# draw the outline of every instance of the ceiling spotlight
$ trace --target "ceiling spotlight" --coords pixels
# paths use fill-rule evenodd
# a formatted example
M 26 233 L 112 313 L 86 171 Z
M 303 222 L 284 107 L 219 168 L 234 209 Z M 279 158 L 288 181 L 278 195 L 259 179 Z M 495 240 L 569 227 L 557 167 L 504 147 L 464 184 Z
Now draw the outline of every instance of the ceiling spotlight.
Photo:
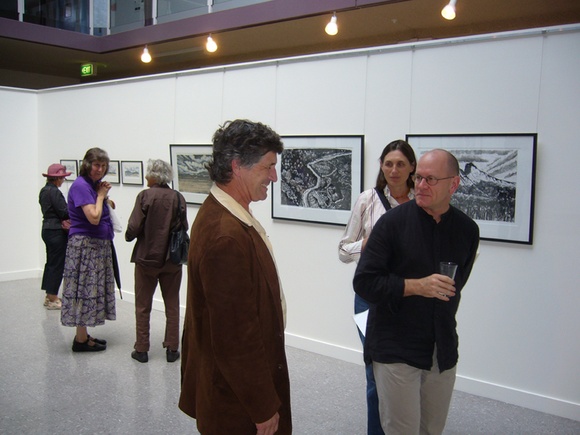
M 207 39 L 206 46 L 206 50 L 211 53 L 215 52 L 218 48 L 217 44 L 213 39 L 210 34 Z
M 457 0 L 450 0 L 448 4 L 442 9 L 441 14 L 444 18 L 448 20 L 452 20 L 455 19 L 456 15 L 455 7 L 456 3 Z
M 333 15 L 328 23 L 325 28 L 325 32 L 329 35 L 333 36 L 337 34 L 338 32 L 337 20 L 336 13 L 333 13 Z
M 152 58 L 148 50 L 147 46 L 145 46 L 141 56 L 141 60 L 143 63 L 147 63 L 151 62 Z

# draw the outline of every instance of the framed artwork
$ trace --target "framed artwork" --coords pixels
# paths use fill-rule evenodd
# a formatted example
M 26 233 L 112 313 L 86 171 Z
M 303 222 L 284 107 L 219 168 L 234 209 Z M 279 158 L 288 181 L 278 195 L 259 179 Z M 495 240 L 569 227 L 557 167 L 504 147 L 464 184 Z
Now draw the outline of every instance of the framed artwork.
M 120 184 L 120 162 L 117 160 L 110 160 L 109 165 L 108 172 L 107 174 L 104 178 L 105 181 L 107 181 L 112 184 Z
M 418 159 L 422 153 L 435 148 L 447 149 L 457 158 L 460 168 L 460 184 L 451 201 L 453 205 L 475 220 L 479 227 L 481 239 L 532 245 L 533 239 L 533 227 L 537 133 L 519 133 L 518 134 L 416 135 L 409 134 L 405 137 L 414 149 Z
M 362 189 L 363 181 L 363 156 L 364 136 L 360 135 L 350 136 L 283 136 L 284 150 L 280 156 L 276 167 L 279 179 L 272 187 L 272 218 L 338 225 L 346 225 L 350 217 L 351 211 Z
M 71 175 L 65 178 L 69 181 L 72 181 L 76 179 L 78 175 L 78 165 L 77 160 L 60 160 L 60 164 L 66 167 L 66 172 L 71 172 Z
M 132 185 L 136 185 L 143 186 L 143 161 L 121 161 L 121 178 L 122 184 Z
M 179 191 L 184 197 L 187 203 L 194 204 L 202 204 L 207 197 L 209 193 L 212 183 L 207 170 L 204 165 L 212 160 L 212 145 L 180 145 L 170 144 L 170 159 L 173 170 L 173 188 Z

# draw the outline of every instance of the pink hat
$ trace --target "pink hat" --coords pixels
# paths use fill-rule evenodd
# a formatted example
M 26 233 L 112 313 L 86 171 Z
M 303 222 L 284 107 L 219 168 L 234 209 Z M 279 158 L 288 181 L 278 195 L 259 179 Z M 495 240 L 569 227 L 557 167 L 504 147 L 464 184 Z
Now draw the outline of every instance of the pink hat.
M 54 163 L 49 166 L 47 172 L 42 174 L 45 177 L 66 177 L 72 174 L 71 173 L 66 171 L 66 167 L 60 164 Z

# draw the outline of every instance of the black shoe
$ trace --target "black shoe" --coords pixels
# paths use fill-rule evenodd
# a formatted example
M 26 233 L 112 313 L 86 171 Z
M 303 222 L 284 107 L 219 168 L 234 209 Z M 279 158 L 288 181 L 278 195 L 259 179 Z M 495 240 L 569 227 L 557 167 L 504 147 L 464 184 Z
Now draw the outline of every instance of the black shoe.
M 88 335 L 88 338 L 94 342 L 104 346 L 106 346 L 107 342 L 106 340 L 102 339 L 95 338 Z
M 148 361 L 148 353 L 146 352 L 139 352 L 135 350 L 135 351 L 132 352 L 131 357 L 141 363 L 147 363 Z
M 167 362 L 174 362 L 178 360 L 180 356 L 180 352 L 178 350 L 174 351 L 167 349 L 166 352 L 166 356 Z
M 87 341 L 83 342 L 78 342 L 75 337 L 73 341 L 72 350 L 74 352 L 87 352 L 104 351 L 107 347 L 98 343 L 93 341 L 93 345 L 89 345 L 91 340 L 87 339 Z

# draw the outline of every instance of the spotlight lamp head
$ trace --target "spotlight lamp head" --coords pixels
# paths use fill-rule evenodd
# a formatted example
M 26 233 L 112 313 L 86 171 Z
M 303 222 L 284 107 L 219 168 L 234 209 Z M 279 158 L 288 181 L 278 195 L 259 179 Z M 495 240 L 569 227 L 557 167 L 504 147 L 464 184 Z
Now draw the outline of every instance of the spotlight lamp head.
M 214 53 L 218 48 L 217 44 L 213 39 L 210 34 L 207 39 L 206 44 L 206 50 L 211 53 Z
M 448 4 L 442 9 L 441 14 L 445 19 L 449 20 L 453 20 L 456 16 L 456 12 L 455 7 L 457 0 L 450 0 Z
M 147 46 L 145 46 L 141 56 L 141 60 L 143 63 L 147 63 L 151 62 L 152 58 L 148 50 Z
M 333 13 L 333 15 L 328 23 L 325 28 L 325 32 L 329 35 L 333 36 L 337 34 L 338 32 L 337 20 L 336 13 Z

